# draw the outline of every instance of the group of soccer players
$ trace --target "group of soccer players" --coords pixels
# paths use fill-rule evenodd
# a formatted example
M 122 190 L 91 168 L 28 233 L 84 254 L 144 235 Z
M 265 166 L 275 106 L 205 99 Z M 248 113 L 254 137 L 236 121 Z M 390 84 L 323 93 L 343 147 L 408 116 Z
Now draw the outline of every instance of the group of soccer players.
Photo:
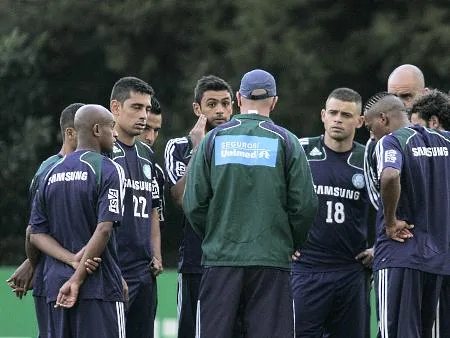
M 374 272 L 380 337 L 450 337 L 450 277 L 450 226 L 449 147 L 450 107 L 448 95 L 436 90 L 427 90 L 422 72 L 414 65 L 402 65 L 392 72 L 387 82 L 387 91 L 375 95 L 364 105 L 358 91 L 343 87 L 332 90 L 320 115 L 324 126 L 324 135 L 299 139 L 311 171 L 318 202 L 318 209 L 305 242 L 292 253 L 291 290 L 294 301 L 296 337 L 370 337 L 370 308 L 369 297 L 372 268 Z M 157 301 L 156 278 L 163 270 L 160 226 L 164 219 L 164 185 L 168 185 L 172 198 L 181 208 L 191 159 L 208 132 L 230 120 L 233 113 L 234 92 L 226 81 L 210 74 L 199 79 L 195 88 L 192 109 L 198 119 L 188 135 L 168 140 L 164 154 L 164 171 L 155 163 L 152 148 L 162 124 L 161 109 L 151 86 L 138 78 L 126 77 L 117 81 L 112 90 L 109 109 L 96 105 L 72 104 L 62 112 L 60 121 L 63 145 L 60 152 L 44 161 L 34 177 L 30 190 L 33 205 L 27 232 L 27 259 L 7 281 L 20 297 L 32 286 L 40 337 L 89 337 L 94 334 L 100 337 L 152 337 Z M 206 337 L 199 330 L 198 300 L 204 269 L 202 265 L 202 239 L 184 216 L 183 221 L 183 237 L 180 249 L 178 292 L 178 337 Z M 214 336 L 234 337 L 253 336 L 246 328 L 246 308 L 239 308 L 232 331 Z M 376 238 L 374 249 L 368 242 L 368 232 L 372 224 L 368 214 L 372 204 L 376 212 Z M 355 131 L 365 124 L 372 135 L 366 146 L 354 142 Z M 227 295 L 214 294 L 216 303 L 227 302 Z M 278 318 L 260 318 L 270 323 Z

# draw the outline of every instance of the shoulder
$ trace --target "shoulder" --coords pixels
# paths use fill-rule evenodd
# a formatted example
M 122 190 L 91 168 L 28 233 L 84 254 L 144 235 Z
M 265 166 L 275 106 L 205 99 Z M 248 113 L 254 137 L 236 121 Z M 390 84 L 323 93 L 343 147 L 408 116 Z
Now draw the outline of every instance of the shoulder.
M 172 149 L 180 147 L 185 147 L 189 142 L 188 137 L 184 136 L 185 137 L 173 138 L 168 140 L 166 146 L 166 151 L 168 148 L 172 148 Z
M 364 170 L 364 164 L 365 150 L 365 146 L 357 142 L 353 142 L 353 149 L 351 154 L 348 160 L 348 164 L 354 167 L 356 167 L 362 170 Z
M 312 137 L 300 138 L 299 141 L 301 145 L 304 150 L 308 160 L 322 160 L 326 159 L 326 154 L 323 148 L 321 140 L 322 136 L 315 136 L 317 137 Z

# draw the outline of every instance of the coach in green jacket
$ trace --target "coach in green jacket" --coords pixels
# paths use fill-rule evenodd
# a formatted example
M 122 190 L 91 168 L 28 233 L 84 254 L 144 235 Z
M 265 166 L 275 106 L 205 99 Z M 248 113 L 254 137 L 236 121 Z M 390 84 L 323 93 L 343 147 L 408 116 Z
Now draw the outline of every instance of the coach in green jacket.
M 258 69 L 244 74 L 237 97 L 237 101 L 241 114 L 234 116 L 230 122 L 221 125 L 207 134 L 193 157 L 188 174 L 183 203 L 184 211 L 194 229 L 202 238 L 204 274 L 201 282 L 197 315 L 197 337 L 231 337 L 239 309 L 243 333 L 258 337 L 293 337 L 294 331 L 290 277 L 291 254 L 305 239 L 316 212 L 317 202 L 310 171 L 305 155 L 296 136 L 282 127 L 275 125 L 269 117 L 277 102 L 275 79 L 269 72 Z

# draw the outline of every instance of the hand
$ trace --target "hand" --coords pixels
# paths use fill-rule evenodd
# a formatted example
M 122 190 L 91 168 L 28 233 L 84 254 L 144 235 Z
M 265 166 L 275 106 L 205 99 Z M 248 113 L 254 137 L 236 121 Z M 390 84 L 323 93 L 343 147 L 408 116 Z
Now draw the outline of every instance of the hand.
M 162 273 L 163 271 L 162 259 L 160 258 L 153 257 L 153 258 L 150 264 L 150 269 L 152 273 L 155 277 Z
M 386 224 L 385 228 L 387 236 L 393 240 L 403 243 L 405 240 L 413 237 L 413 233 L 409 230 L 414 228 L 414 224 L 409 224 L 402 220 L 395 220 L 391 222 L 386 222 Z
M 298 261 L 300 258 L 301 254 L 299 250 L 296 250 L 292 255 L 291 257 L 293 261 Z
M 87 259 L 85 263 L 85 267 L 88 274 L 93 274 L 98 268 L 98 267 L 102 260 L 100 257 L 95 257 L 91 259 Z M 84 247 L 74 255 L 73 259 L 70 263 L 71 267 L 75 270 L 76 270 L 83 255 L 85 250 L 85 247 Z
M 12 288 L 18 298 L 21 300 L 24 295 L 25 297 L 28 290 L 32 289 L 34 276 L 34 270 L 29 260 L 27 258 L 15 271 L 6 281 L 8 285 Z
M 205 131 L 207 119 L 205 115 L 201 113 L 196 123 L 193 128 L 190 132 L 189 134 L 191 138 L 192 144 L 194 149 L 198 146 L 205 135 Z
M 362 264 L 367 268 L 372 268 L 372 265 L 374 257 L 374 250 L 373 248 L 369 248 L 360 253 L 355 257 L 355 259 L 361 261 Z
M 128 286 L 124 278 L 122 276 L 122 283 L 124 298 L 125 308 L 126 308 L 129 301 L 129 291 Z
M 79 289 L 82 283 L 69 279 L 60 289 L 57 297 L 55 307 L 71 308 L 75 305 L 79 293 Z

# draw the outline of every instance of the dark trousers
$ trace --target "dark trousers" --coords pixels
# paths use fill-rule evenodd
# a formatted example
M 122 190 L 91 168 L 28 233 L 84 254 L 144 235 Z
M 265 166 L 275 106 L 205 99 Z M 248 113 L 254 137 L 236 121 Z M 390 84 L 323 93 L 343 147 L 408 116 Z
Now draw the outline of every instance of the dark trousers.
M 232 338 L 236 333 L 236 327 L 240 326 L 241 334 L 248 338 L 254 338 L 293 337 L 294 333 L 293 303 L 289 271 L 270 267 L 206 267 L 201 281 L 197 313 L 196 338 Z M 242 325 L 238 324 L 242 319 Z
M 47 303 L 46 297 L 42 296 L 33 296 L 35 307 L 36 316 L 38 325 L 38 338 L 44 338 L 49 336 L 48 332 L 50 316 L 50 305 L 51 304 Z
M 292 272 L 292 282 L 295 310 L 295 329 L 297 338 L 320 338 L 324 337 L 343 338 L 369 338 L 368 334 L 369 308 L 369 274 L 361 268 L 357 270 L 350 270 L 326 272 Z
M 199 291 L 202 274 L 198 273 L 180 273 L 178 276 L 177 305 L 178 321 L 178 338 L 194 338 L 195 334 L 196 316 Z
M 450 276 L 443 276 L 443 282 L 439 298 L 439 301 L 437 311 L 437 315 L 435 323 L 433 330 L 434 331 L 432 336 L 438 338 L 443 338 L 450 337 Z
M 46 338 L 84 338 L 88 337 L 103 338 L 125 338 L 124 312 L 123 302 L 110 302 L 98 300 L 78 300 L 74 307 L 69 309 L 60 308 L 54 308 L 55 302 L 48 303 L 50 311 L 49 326 Z
M 141 279 L 126 279 L 129 290 L 129 301 L 126 313 L 126 338 L 154 338 L 154 320 L 156 315 L 157 297 L 157 289 L 156 278 L 149 276 L 143 280 Z
M 428 338 L 432 337 L 433 326 L 436 315 L 436 309 L 442 282 L 442 276 L 407 268 L 389 268 L 379 270 L 375 272 L 375 286 L 377 297 L 377 314 L 379 321 L 379 337 L 383 338 L 387 337 L 392 338 Z

